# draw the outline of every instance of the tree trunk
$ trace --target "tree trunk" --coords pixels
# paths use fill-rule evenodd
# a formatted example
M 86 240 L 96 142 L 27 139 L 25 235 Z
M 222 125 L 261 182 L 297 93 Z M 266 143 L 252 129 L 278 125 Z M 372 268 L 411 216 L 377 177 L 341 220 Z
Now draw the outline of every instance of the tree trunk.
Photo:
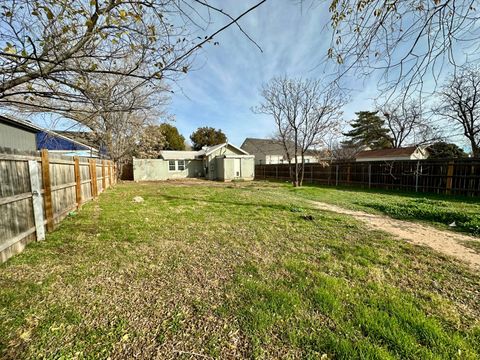
M 475 158 L 480 158 L 480 147 L 475 141 L 475 139 L 471 139 L 472 156 Z
M 299 185 L 299 173 L 298 154 L 297 156 L 298 150 L 298 146 L 297 144 L 298 140 L 298 136 L 296 131 L 295 130 L 294 142 L 295 140 L 294 149 L 295 167 L 293 185 L 294 187 L 298 187 Z
M 305 171 L 305 163 L 304 154 L 302 151 L 301 160 L 301 170 L 299 186 L 303 186 L 304 175 Z

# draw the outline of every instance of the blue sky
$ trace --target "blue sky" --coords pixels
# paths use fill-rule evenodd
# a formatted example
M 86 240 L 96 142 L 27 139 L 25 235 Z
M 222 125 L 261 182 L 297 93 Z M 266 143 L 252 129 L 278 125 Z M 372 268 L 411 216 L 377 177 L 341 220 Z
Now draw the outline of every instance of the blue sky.
M 174 93 L 168 110 L 175 118 L 174 124 L 188 141 L 192 132 L 199 127 L 208 126 L 222 129 L 233 144 L 240 145 L 246 137 L 268 137 L 274 134 L 275 130 L 273 119 L 267 116 L 253 113 L 251 109 L 262 101 L 259 94 L 261 85 L 276 76 L 315 78 L 329 83 L 333 69 L 333 64 L 329 67 L 321 63 L 330 44 L 331 28 L 327 27 L 330 15 L 326 3 L 316 0 L 269 0 L 240 20 L 242 28 L 262 47 L 263 53 L 233 25 L 214 39 L 219 42 L 219 46 L 207 45 L 193 58 L 193 70 L 173 85 Z M 355 118 L 355 111 L 374 110 L 374 99 L 379 96 L 378 89 L 378 78 L 357 77 L 350 75 L 350 78 L 344 78 L 342 83 L 350 89 L 350 100 L 343 110 L 345 120 L 349 121 Z M 210 0 L 210 4 L 221 8 L 233 16 L 237 16 L 259 0 Z M 227 18 L 212 12 L 211 23 L 207 29 L 198 29 L 194 35 L 202 37 L 210 34 L 228 22 Z M 66 121 L 54 122 L 49 115 L 37 116 L 32 119 L 40 125 L 51 128 L 63 128 L 72 126 Z M 452 141 L 462 141 L 462 137 L 456 136 Z M 427 86 L 431 79 L 425 79 Z
M 263 48 L 263 53 L 233 26 L 218 36 L 219 46 L 208 45 L 195 58 L 192 71 L 175 86 L 175 91 L 169 111 L 175 115 L 175 124 L 186 138 L 199 126 L 210 126 L 222 129 L 226 134 L 230 142 L 240 145 L 246 137 L 268 137 L 274 133 L 274 122 L 270 117 L 252 113 L 251 108 L 260 102 L 259 90 L 262 84 L 275 76 L 287 75 L 291 77 L 308 77 L 328 80 L 328 69 L 319 65 L 329 46 L 330 32 L 324 28 L 330 14 L 322 7 L 302 7 L 296 1 L 288 0 L 266 1 L 262 6 L 246 16 L 241 22 L 243 29 Z M 355 111 L 371 109 L 373 99 L 376 95 L 376 81 L 369 86 L 362 82 L 349 84 L 354 89 L 350 103 L 344 108 L 345 119 L 352 119 Z M 221 1 L 223 9 L 235 16 L 250 7 L 255 1 L 237 1 Z M 209 30 L 213 30 L 226 22 L 226 19 L 215 16 Z

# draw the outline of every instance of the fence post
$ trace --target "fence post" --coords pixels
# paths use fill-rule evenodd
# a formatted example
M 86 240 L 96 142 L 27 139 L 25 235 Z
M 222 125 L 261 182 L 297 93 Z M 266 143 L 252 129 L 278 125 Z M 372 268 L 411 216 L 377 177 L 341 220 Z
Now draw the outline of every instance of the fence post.
M 454 162 L 449 160 L 447 170 L 446 190 L 446 194 L 451 194 L 452 185 L 453 181 L 454 166 Z
M 35 228 L 36 228 L 36 237 L 37 241 L 45 240 L 44 213 L 43 203 L 41 193 L 41 187 L 39 173 L 39 168 L 37 160 L 28 160 L 28 166 L 30 179 L 32 198 L 33 211 Z
M 111 166 L 111 162 L 109 159 L 108 163 L 108 167 L 109 183 L 109 188 L 112 184 L 112 175 Z
M 106 185 L 106 177 L 105 164 L 105 160 L 102 160 L 102 192 L 105 191 Z
M 350 183 L 351 181 L 351 174 L 350 176 L 351 170 L 351 165 L 349 164 L 347 168 L 347 183 Z
M 92 198 L 98 197 L 97 196 L 97 185 L 96 168 L 96 164 L 94 159 L 89 159 L 90 178 L 91 184 L 91 190 Z
M 81 184 L 81 177 L 79 159 L 78 157 L 74 157 L 74 173 L 76 185 L 75 190 L 76 190 L 76 194 L 77 210 L 81 205 L 82 201 Z
M 278 165 L 275 166 L 276 172 L 275 180 L 276 178 L 278 181 Z
M 420 163 L 418 160 L 417 162 L 415 176 L 415 192 L 418 192 L 419 180 L 419 175 Z
M 368 164 L 368 187 L 371 188 L 371 164 Z
M 95 197 L 98 197 L 98 186 L 97 169 L 97 164 L 96 159 L 92 159 L 93 168 L 94 172 L 94 183 L 95 193 Z
M 336 165 L 336 181 L 335 186 L 338 186 L 339 176 L 339 165 Z
M 47 231 L 52 231 L 54 226 L 53 221 L 53 208 L 52 197 L 51 184 L 49 164 L 49 159 L 48 150 L 42 148 L 41 153 L 41 160 L 42 174 L 44 193 L 44 202 L 45 212 L 47 219 Z

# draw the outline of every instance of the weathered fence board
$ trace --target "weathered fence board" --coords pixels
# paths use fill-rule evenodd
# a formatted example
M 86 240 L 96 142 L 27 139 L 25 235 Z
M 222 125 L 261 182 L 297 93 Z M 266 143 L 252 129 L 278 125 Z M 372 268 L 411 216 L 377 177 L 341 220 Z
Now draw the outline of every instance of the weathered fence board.
M 115 166 L 110 160 L 97 161 L 84 158 L 74 158 L 49 154 L 46 150 L 41 152 L 18 153 L 9 149 L 0 148 L 0 262 L 4 261 L 15 254 L 23 250 L 27 243 L 31 241 L 45 239 L 45 230 L 51 231 L 69 212 L 78 208 L 84 203 L 92 199 L 94 194 L 98 194 L 110 186 L 116 183 L 114 173 Z M 95 192 L 92 192 L 92 186 L 95 186 Z M 104 165 L 109 171 L 107 175 Z
M 480 159 L 456 159 L 452 160 L 388 161 L 362 162 L 330 162 L 322 164 L 305 164 L 305 170 L 304 183 L 319 184 L 337 186 L 357 186 L 365 188 L 374 188 L 392 190 L 396 190 L 470 196 L 480 196 Z M 288 164 L 272 164 L 268 165 L 255 165 L 255 179 L 274 179 L 286 181 L 290 180 L 290 169 Z

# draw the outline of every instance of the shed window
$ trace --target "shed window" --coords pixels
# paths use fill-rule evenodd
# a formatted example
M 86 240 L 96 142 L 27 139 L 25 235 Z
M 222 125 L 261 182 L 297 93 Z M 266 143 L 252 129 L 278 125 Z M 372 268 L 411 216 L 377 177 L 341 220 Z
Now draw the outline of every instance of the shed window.
M 169 171 L 175 171 L 176 167 L 175 169 L 175 162 L 174 160 L 170 160 L 169 163 Z
M 178 170 L 181 171 L 185 170 L 185 160 L 178 160 Z

